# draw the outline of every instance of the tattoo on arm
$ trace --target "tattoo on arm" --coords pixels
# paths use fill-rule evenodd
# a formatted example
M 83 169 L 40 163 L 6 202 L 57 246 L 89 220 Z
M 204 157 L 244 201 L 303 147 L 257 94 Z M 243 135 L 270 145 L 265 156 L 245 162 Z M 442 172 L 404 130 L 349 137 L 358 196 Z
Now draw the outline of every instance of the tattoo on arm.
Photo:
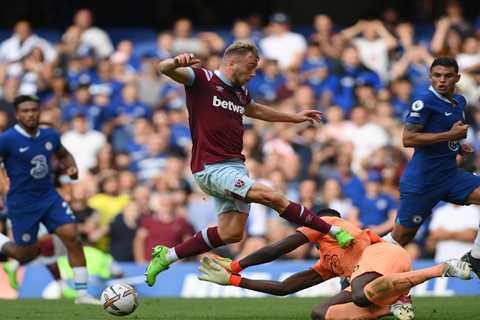
M 420 124 L 416 124 L 408 123 L 405 126 L 405 130 L 414 133 L 423 131 L 424 126 Z

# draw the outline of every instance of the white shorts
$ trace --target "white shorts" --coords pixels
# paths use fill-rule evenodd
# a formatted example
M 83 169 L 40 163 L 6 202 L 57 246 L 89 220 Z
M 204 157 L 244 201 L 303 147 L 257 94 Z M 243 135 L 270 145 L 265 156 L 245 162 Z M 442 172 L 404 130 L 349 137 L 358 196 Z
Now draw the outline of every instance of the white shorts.
M 239 160 L 230 160 L 223 162 L 214 164 L 206 165 L 203 170 L 194 174 L 195 179 L 197 183 L 204 192 L 215 197 L 215 207 L 219 215 L 229 211 L 235 211 L 247 214 L 250 210 L 250 204 L 234 197 L 234 194 L 244 199 L 254 182 L 249 176 L 248 171 L 243 161 Z

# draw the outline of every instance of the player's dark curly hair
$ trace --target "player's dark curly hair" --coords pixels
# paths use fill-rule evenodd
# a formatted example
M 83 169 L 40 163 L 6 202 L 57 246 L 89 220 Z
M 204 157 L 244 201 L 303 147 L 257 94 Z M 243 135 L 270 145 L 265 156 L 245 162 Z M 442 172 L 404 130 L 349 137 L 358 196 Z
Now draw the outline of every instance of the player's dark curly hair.
M 323 208 L 325 209 L 320 209 L 317 213 L 318 216 L 331 216 L 340 218 L 341 216 L 341 214 L 336 210 L 329 208 Z
M 444 56 L 443 57 L 439 57 L 435 59 L 432 63 L 430 67 L 430 71 L 436 66 L 441 66 L 449 68 L 451 67 L 454 68 L 455 72 L 458 73 L 459 69 L 457 61 L 453 58 Z
M 36 102 L 38 105 L 40 102 L 39 98 L 33 95 L 20 95 L 16 97 L 15 98 L 13 104 L 15 110 L 18 110 L 18 106 L 22 103 L 29 101 Z

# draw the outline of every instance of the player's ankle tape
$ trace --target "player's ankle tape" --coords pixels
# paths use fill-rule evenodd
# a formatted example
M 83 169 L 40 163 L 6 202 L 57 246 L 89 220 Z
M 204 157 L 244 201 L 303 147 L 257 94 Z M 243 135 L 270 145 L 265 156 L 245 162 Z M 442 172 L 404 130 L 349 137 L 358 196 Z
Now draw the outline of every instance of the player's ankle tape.
M 236 287 L 240 286 L 241 278 L 241 276 L 233 274 L 232 274 L 229 279 L 229 284 L 233 286 L 238 286 Z
M 239 273 L 243 270 L 242 269 L 238 261 L 235 261 L 231 262 L 230 268 L 232 273 Z

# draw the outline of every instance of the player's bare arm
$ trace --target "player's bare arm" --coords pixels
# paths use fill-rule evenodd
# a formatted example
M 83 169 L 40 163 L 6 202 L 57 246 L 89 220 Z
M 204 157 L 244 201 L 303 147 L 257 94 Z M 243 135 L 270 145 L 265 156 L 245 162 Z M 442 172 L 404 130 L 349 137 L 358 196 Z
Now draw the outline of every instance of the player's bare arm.
M 242 269 L 252 266 L 267 263 L 273 261 L 282 256 L 288 253 L 309 242 L 308 238 L 300 232 L 295 232 L 295 233 L 279 241 L 259 249 L 246 257 L 240 260 L 239 264 Z
M 71 153 L 62 145 L 61 144 L 58 150 L 55 155 L 60 161 L 62 167 L 63 167 L 65 174 L 69 176 L 70 178 L 75 180 L 78 179 L 78 169 L 75 161 Z
M 162 61 L 158 65 L 158 70 L 163 74 L 180 83 L 185 84 L 191 84 L 192 76 L 191 71 L 186 68 L 200 62 L 200 60 L 190 53 L 184 53 L 186 54 L 181 54 L 173 58 L 166 59 Z
M 423 132 L 423 125 L 407 123 L 403 131 L 403 139 L 402 139 L 404 147 L 412 147 L 428 145 L 436 143 L 449 141 L 452 140 L 458 140 L 466 138 L 467 132 L 469 126 L 459 121 L 453 125 L 449 131 L 442 132 L 436 133 L 427 133 Z
M 260 280 L 254 280 L 237 276 L 240 278 L 239 287 L 259 292 L 262 292 L 278 296 L 283 296 L 291 294 L 316 285 L 324 281 L 323 280 L 319 273 L 312 269 L 310 269 L 305 271 L 296 273 L 282 281 Z
M 238 273 L 245 268 L 256 265 L 267 263 L 273 261 L 282 256 L 309 242 L 308 238 L 300 232 L 297 232 L 281 240 L 257 250 L 239 261 L 233 261 L 230 259 L 218 256 L 213 258 L 213 262 L 221 266 L 225 269 L 234 273 Z
M 249 117 L 266 121 L 271 122 L 283 122 L 300 123 L 308 121 L 312 123 L 315 122 L 320 122 L 322 113 L 316 110 L 305 110 L 298 113 L 288 113 L 279 111 L 265 105 L 254 102 L 246 107 L 245 115 Z
M 199 268 L 200 274 L 198 279 L 224 285 L 230 285 L 237 286 L 255 291 L 266 293 L 279 296 L 285 296 L 316 285 L 324 281 L 318 272 L 312 269 L 296 273 L 282 281 L 260 280 L 256 280 L 240 277 L 242 276 L 230 272 L 218 264 L 212 259 L 208 257 L 204 257 Z

